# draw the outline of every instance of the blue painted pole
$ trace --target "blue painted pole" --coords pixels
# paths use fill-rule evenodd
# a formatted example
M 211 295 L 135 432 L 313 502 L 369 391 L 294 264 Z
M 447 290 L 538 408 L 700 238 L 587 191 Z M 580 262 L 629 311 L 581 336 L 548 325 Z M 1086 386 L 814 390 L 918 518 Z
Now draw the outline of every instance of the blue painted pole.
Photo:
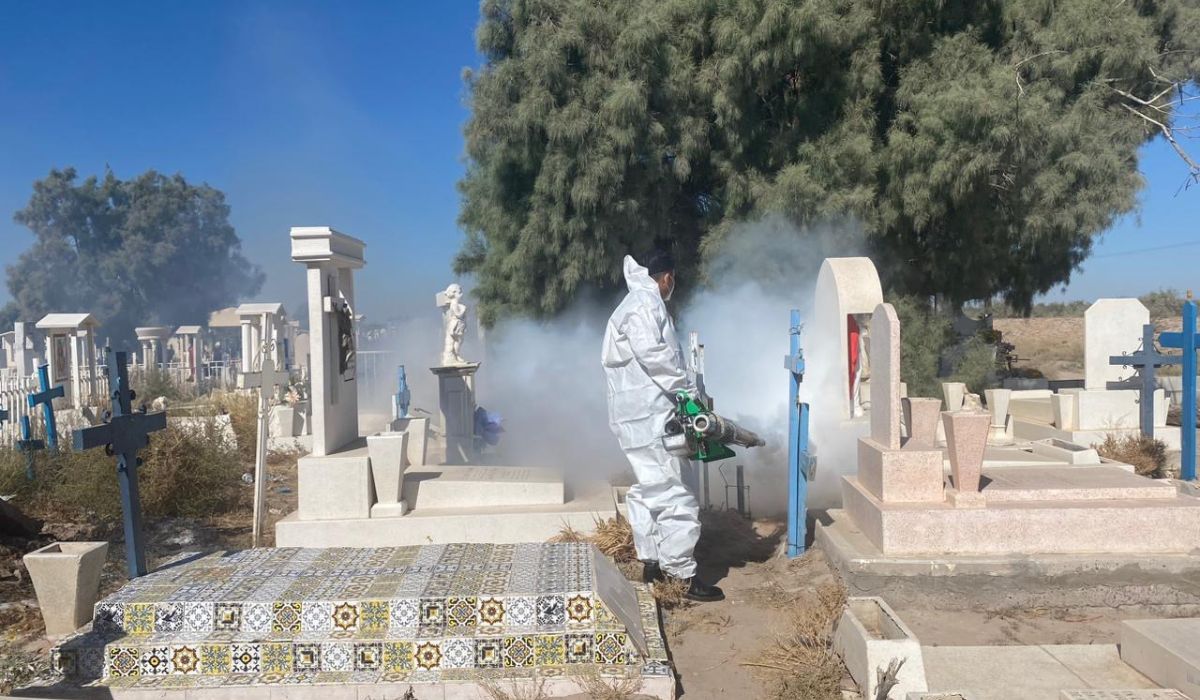
M 795 557 L 805 553 L 807 532 L 806 525 L 808 429 L 808 406 L 799 401 L 799 390 L 804 371 L 804 361 L 800 345 L 801 320 L 799 310 L 793 309 L 790 316 L 790 351 L 785 363 L 790 374 L 789 397 L 789 450 L 788 454 L 789 478 L 788 532 L 787 557 Z
M 1183 358 L 1182 363 L 1184 394 L 1182 404 L 1181 429 L 1181 478 L 1186 481 L 1195 481 L 1197 476 L 1196 462 L 1197 396 L 1197 358 L 1196 354 L 1197 306 L 1194 300 L 1188 299 L 1183 306 L 1182 331 Z

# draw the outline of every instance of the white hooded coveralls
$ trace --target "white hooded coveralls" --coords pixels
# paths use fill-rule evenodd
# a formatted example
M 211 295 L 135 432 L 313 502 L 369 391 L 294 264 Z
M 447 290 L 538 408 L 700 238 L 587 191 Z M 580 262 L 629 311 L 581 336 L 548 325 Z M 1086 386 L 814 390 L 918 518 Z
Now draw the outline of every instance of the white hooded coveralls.
M 657 561 L 666 573 L 686 580 L 697 571 L 693 551 L 700 535 L 699 503 L 681 480 L 682 459 L 671 456 L 662 444 L 663 427 L 674 410 L 677 391 L 694 391 L 687 376 L 676 332 L 656 282 L 631 256 L 624 257 L 624 274 L 629 292 L 608 320 L 602 353 L 607 389 L 610 425 L 634 471 L 638 483 L 631 487 L 625 499 L 638 557 L 644 561 Z

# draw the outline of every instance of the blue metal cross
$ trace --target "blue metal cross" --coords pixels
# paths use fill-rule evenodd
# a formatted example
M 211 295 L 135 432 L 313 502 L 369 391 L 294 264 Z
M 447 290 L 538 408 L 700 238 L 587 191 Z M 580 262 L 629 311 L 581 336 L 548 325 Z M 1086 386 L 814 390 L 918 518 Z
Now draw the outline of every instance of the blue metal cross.
M 26 475 L 28 480 L 33 481 L 35 478 L 35 467 L 34 452 L 45 449 L 45 441 L 38 439 L 33 439 L 32 435 L 31 424 L 29 416 L 22 416 L 20 419 L 21 431 L 21 439 L 16 442 L 17 448 L 26 455 Z
M 50 386 L 49 369 L 47 364 L 38 366 L 38 379 L 40 391 L 28 394 L 28 405 L 32 409 L 42 404 L 46 431 L 46 442 L 50 449 L 58 450 L 58 436 L 53 407 L 53 399 L 64 397 L 66 393 L 61 385 L 53 387 Z
M 1154 394 L 1157 388 L 1156 367 L 1180 364 L 1181 357 L 1164 355 L 1158 352 L 1154 342 L 1155 330 L 1154 324 L 1145 324 L 1143 328 L 1142 350 L 1129 355 L 1110 356 L 1110 364 L 1119 366 L 1132 367 L 1138 370 L 1141 382 L 1140 395 L 1140 428 L 1143 435 L 1150 438 L 1154 437 L 1154 419 L 1153 410 Z
M 1182 350 L 1182 374 L 1183 390 L 1181 424 L 1181 479 L 1188 481 L 1195 481 L 1197 476 L 1196 462 L 1197 398 L 1197 348 L 1200 343 L 1200 338 L 1197 334 L 1197 306 L 1189 291 L 1187 302 L 1183 304 L 1182 317 L 1182 333 L 1161 333 L 1159 339 L 1161 345 L 1165 347 L 1178 348 Z
M 127 353 L 105 348 L 111 403 L 111 415 L 106 423 L 74 431 L 74 449 L 81 450 L 104 446 L 107 452 L 117 457 L 117 469 L 122 502 L 127 563 L 130 579 L 147 574 L 142 527 L 137 471 L 141 461 L 137 455 L 138 451 L 149 444 L 149 433 L 166 428 L 166 412 L 149 413 L 132 411 L 130 406 L 135 394 L 129 388 L 127 364 Z
M 785 359 L 785 367 L 790 373 L 789 416 L 789 493 L 787 557 L 795 557 L 804 553 L 806 547 L 807 529 L 807 510 L 806 506 L 810 466 L 809 453 L 809 405 L 800 401 L 799 392 L 805 370 L 805 359 L 800 345 L 801 323 L 799 310 L 793 309 L 790 316 L 790 353 Z

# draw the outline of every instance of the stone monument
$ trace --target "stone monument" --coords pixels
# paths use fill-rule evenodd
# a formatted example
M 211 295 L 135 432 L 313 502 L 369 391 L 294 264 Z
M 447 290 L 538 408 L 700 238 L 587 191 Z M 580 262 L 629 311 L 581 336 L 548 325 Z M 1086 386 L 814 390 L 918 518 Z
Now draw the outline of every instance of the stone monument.
M 174 330 L 164 326 L 147 326 L 134 329 L 141 347 L 142 369 L 147 370 L 158 369 L 162 363 L 167 362 L 167 342 Z
M 80 313 L 67 314 L 53 313 L 47 315 L 37 322 L 36 327 L 43 332 L 45 339 L 45 351 L 51 385 L 63 384 L 65 390 L 64 405 L 78 409 L 82 408 L 96 392 L 97 366 L 95 350 L 95 330 L 99 324 L 90 314 Z
M 436 295 L 436 303 L 443 311 L 443 339 L 442 366 L 430 369 L 438 377 L 439 389 L 439 410 L 445 441 L 445 460 L 447 464 L 459 465 L 472 463 L 475 451 L 474 416 L 476 409 L 474 375 L 480 365 L 465 360 L 460 353 L 466 328 L 467 306 L 462 302 L 463 290 L 458 284 L 452 284 Z
M 856 402 L 855 397 L 871 391 L 864 385 L 862 373 L 868 362 L 856 363 L 851 359 L 861 357 L 860 352 L 865 349 L 870 356 L 870 341 L 863 342 L 862 337 L 872 331 L 860 327 L 860 320 L 869 316 L 883 300 L 881 284 L 874 264 L 866 257 L 849 258 L 829 258 L 824 261 L 818 274 L 814 297 L 811 337 L 821 341 L 806 343 L 813 351 L 813 366 L 835 367 L 844 380 L 845 392 L 840 392 L 838 404 L 833 407 L 846 420 L 863 415 L 861 400 Z

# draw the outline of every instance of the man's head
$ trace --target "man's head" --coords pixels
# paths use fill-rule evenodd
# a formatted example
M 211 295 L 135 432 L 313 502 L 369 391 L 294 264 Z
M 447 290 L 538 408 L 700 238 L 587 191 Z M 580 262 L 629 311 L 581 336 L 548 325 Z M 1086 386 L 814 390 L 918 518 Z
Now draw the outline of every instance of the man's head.
M 675 287 L 675 263 L 672 255 L 664 250 L 657 250 L 652 254 L 647 263 L 648 274 L 657 282 L 663 301 L 669 301 L 672 295 Z

